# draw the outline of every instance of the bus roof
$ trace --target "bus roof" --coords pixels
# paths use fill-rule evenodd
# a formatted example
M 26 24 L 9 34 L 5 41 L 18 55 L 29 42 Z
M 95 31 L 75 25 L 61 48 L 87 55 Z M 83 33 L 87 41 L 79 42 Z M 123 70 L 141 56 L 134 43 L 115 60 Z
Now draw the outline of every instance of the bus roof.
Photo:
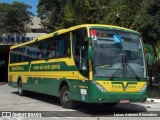
M 126 28 L 112 25 L 98 24 L 81 24 L 83 25 L 79 25 L 71 27 L 66 29 L 62 29 L 54 32 L 52 33 L 50 33 L 46 35 L 42 36 L 27 42 L 20 44 L 12 46 L 11 45 L 11 49 L 16 48 L 20 46 L 26 45 L 27 44 L 32 43 L 38 40 L 42 40 L 47 38 L 61 34 L 71 31 L 81 28 L 85 27 L 88 28 L 106 28 L 112 30 L 119 30 L 126 31 L 138 34 L 140 34 L 139 32 Z

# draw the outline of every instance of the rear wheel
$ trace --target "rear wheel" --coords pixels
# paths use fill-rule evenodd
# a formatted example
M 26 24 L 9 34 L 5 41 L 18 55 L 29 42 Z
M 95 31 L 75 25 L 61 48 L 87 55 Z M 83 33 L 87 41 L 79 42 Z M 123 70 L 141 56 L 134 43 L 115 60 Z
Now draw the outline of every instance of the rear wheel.
M 63 107 L 68 108 L 74 108 L 75 106 L 75 101 L 71 100 L 71 95 L 68 87 L 66 85 L 62 87 L 60 94 L 60 101 Z
M 21 79 L 18 83 L 18 94 L 21 96 L 25 95 L 24 94 L 24 90 L 22 88 L 22 82 Z

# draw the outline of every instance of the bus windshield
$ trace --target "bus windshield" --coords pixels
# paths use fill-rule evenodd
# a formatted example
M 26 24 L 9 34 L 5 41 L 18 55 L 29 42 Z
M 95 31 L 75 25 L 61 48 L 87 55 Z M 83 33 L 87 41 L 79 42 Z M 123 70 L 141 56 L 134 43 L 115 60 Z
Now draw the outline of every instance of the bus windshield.
M 94 49 L 95 53 L 93 61 L 93 76 L 96 77 L 104 77 L 115 78 L 119 77 L 138 78 L 146 78 L 145 64 L 144 55 L 141 39 L 141 37 L 139 34 L 129 33 L 131 32 L 116 31 L 112 31 L 101 29 L 91 29 L 90 32 L 92 39 L 93 37 L 92 42 Z M 115 34 L 116 35 L 120 37 L 120 43 L 117 44 L 114 39 Z

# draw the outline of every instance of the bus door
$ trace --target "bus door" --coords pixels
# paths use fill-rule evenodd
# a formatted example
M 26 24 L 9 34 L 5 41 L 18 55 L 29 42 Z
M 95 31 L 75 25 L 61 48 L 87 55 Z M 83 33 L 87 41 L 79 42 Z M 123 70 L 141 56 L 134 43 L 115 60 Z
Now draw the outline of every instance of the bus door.
M 77 67 L 79 71 L 79 75 L 80 74 L 83 76 L 88 78 L 89 74 L 88 63 L 87 57 L 88 59 L 88 43 L 89 42 L 85 41 L 85 37 L 87 36 L 87 30 L 83 28 L 81 29 L 80 29 L 73 31 L 72 35 L 73 37 L 73 55 L 75 63 L 75 64 Z M 81 79 L 80 77 L 79 79 Z

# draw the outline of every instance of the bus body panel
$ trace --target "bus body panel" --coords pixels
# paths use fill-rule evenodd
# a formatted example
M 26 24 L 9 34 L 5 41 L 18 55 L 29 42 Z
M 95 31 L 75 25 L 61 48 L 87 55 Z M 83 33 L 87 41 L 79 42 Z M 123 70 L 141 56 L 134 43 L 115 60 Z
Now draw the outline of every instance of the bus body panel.
M 123 84 L 127 84 L 125 83 L 127 82 L 121 81 L 121 84 L 118 84 L 121 86 L 121 90 L 119 92 L 118 90 L 114 92 L 112 91 L 113 92 L 106 91 L 108 92 L 103 92 L 97 88 L 95 84 L 91 81 L 74 81 L 72 82 L 78 83 L 78 92 L 72 93 L 71 92 L 72 96 L 73 94 L 72 99 L 79 101 L 91 103 L 105 103 L 120 102 L 122 100 L 129 100 L 131 102 L 137 102 L 139 101 L 144 102 L 147 98 L 147 91 L 146 87 L 142 92 L 140 92 L 140 88 L 142 88 L 145 83 L 146 85 L 146 82 L 137 82 L 137 84 L 135 85 L 137 88 L 138 89 L 134 91 L 136 92 L 132 92 L 130 89 L 131 86 L 128 85 L 126 89 L 124 91 L 122 85 Z M 129 80 L 127 83 L 130 84 L 132 83 Z M 109 85 L 112 87 L 113 84 Z M 104 83 L 107 81 L 103 81 Z M 111 82 L 110 80 L 109 82 Z
M 146 100 L 147 98 L 147 89 L 146 89 L 141 92 L 139 92 L 140 90 L 146 82 L 137 82 L 136 87 L 137 87 L 137 91 L 134 92 L 130 91 L 129 84 L 126 89 L 127 90 L 123 90 L 123 84 L 127 84 L 125 83 L 127 82 L 121 81 L 121 84 L 119 84 L 120 88 L 114 88 L 116 89 L 120 89 L 119 91 L 115 90 L 115 92 L 108 92 L 110 91 L 104 92 L 100 91 L 92 81 L 70 80 L 65 80 L 69 85 L 70 91 L 72 96 L 71 97 L 73 100 L 90 103 L 105 103 L 120 102 L 120 100 L 128 100 L 131 102 L 137 102 L 141 101 L 142 102 Z M 59 87 L 61 82 L 62 84 L 62 80 L 59 80 L 51 78 L 50 79 L 46 78 L 42 79 L 41 78 L 37 79 L 31 78 L 28 81 L 27 79 L 27 83 L 23 84 L 24 86 L 24 90 L 26 90 L 41 93 L 49 95 L 58 96 L 59 96 Z M 10 84 L 13 88 L 17 83 L 15 82 Z M 113 86 L 116 84 L 113 84 L 109 87 L 107 87 L 107 89 L 109 88 L 113 85 Z M 105 83 L 107 82 L 105 81 L 100 81 Z M 128 81 L 127 83 L 132 83 L 129 81 Z M 110 80 L 109 82 L 111 82 Z
M 134 78 L 113 78 L 113 80 L 103 77 L 95 78 L 93 75 L 92 65 L 92 61 L 88 59 L 89 72 L 89 76 L 88 78 L 82 75 L 80 71 L 76 65 L 75 60 L 73 54 L 72 40 L 71 35 L 72 35 L 72 31 L 77 29 L 86 27 L 88 31 L 88 37 L 90 37 L 89 32 L 89 28 L 107 28 L 107 29 L 128 31 L 134 33 L 139 34 L 138 32 L 128 29 L 114 26 L 102 25 L 95 25 L 89 24 L 91 25 L 82 25 L 59 31 L 53 33 L 39 38 L 35 40 L 15 46 L 11 47 L 11 50 L 25 45 L 39 41 L 43 41 L 45 39 L 53 36 L 57 36 L 65 33 L 70 31 L 70 41 L 71 53 L 69 57 L 63 58 L 58 58 L 39 60 L 32 61 L 26 62 L 13 63 L 13 64 L 9 63 L 8 85 L 16 88 L 18 84 L 18 80 L 22 80 L 22 85 L 24 90 L 36 92 L 60 97 L 60 88 L 63 83 L 67 83 L 67 85 L 71 94 L 71 99 L 73 100 L 85 102 L 90 103 L 106 103 L 119 102 L 122 100 L 127 100 L 136 102 L 143 101 L 147 100 L 147 90 L 146 86 L 143 90 L 143 86 L 147 85 L 146 78 L 140 79 L 139 81 Z M 99 89 L 96 84 L 105 89 L 105 92 Z

